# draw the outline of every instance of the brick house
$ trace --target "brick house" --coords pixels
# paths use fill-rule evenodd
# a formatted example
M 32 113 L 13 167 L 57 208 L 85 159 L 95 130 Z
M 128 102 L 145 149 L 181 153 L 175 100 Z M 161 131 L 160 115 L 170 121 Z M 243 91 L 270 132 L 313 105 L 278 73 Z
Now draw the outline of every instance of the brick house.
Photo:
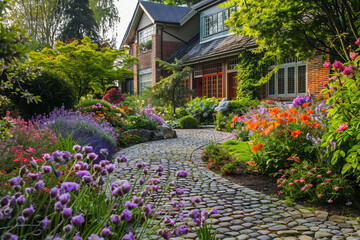
M 177 25 L 173 27 L 172 35 L 177 36 L 171 40 L 165 37 L 165 31 L 161 31 L 161 25 L 156 28 L 160 30 L 153 33 L 153 50 L 152 57 L 146 57 L 140 53 L 137 57 L 141 60 L 137 70 L 135 66 L 134 89 L 136 88 L 137 80 L 143 65 L 152 63 L 152 84 L 159 80 L 159 70 L 154 60 L 154 55 L 170 62 L 177 58 L 187 65 L 192 67 L 193 71 L 185 83 L 195 90 L 197 96 L 235 99 L 237 87 L 235 66 L 237 65 L 239 53 L 246 49 L 253 49 L 257 48 L 255 39 L 237 35 L 231 32 L 224 22 L 235 10 L 235 6 L 225 9 L 218 6 L 225 0 L 204 0 L 190 8 L 171 6 L 174 11 L 182 10 L 178 15 L 168 13 L 168 17 L 182 18 Z M 290 59 L 279 66 L 279 70 L 266 85 L 261 87 L 261 95 L 262 99 L 289 100 L 299 95 L 304 95 L 308 93 L 318 95 L 322 87 L 322 83 L 328 80 L 330 71 L 321 67 L 325 59 L 322 55 L 306 61 L 299 61 L 295 58 Z M 139 2 L 140 6 L 151 4 L 154 9 L 164 9 L 168 5 L 145 2 Z M 159 55 L 159 45 L 164 49 L 165 44 L 168 44 L 168 52 Z M 124 43 L 128 44 L 130 37 L 125 37 Z M 136 41 L 132 40 L 132 46 L 138 46 Z M 143 86 L 140 79 L 140 91 Z M 269 66 L 269 71 L 276 66 Z M 135 90 L 135 94 L 142 92 Z M 184 35 L 184 31 L 189 34 Z

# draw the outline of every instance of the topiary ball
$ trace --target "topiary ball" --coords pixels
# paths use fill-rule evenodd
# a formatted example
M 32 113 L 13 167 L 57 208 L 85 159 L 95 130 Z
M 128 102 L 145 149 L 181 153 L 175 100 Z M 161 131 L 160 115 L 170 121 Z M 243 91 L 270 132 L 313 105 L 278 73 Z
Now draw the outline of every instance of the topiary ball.
M 181 128 L 186 129 L 193 129 L 198 128 L 199 123 L 198 122 L 194 117 L 190 116 L 186 116 L 181 118 L 179 124 Z

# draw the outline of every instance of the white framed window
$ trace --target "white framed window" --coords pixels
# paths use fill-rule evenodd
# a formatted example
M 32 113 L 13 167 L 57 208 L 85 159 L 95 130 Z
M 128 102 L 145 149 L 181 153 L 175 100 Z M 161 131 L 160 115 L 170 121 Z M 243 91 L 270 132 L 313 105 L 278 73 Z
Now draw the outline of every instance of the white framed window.
M 278 72 L 273 74 L 273 75 L 269 81 L 266 86 L 267 91 L 267 95 L 271 97 L 282 96 L 290 96 L 305 95 L 307 87 L 307 66 L 306 62 L 299 61 L 295 59 L 291 59 L 291 61 L 287 61 L 283 64 L 279 65 Z M 276 66 L 270 66 L 268 70 L 271 71 Z
M 235 7 L 231 7 L 220 12 L 206 17 L 204 17 L 204 35 L 205 37 L 220 32 L 225 31 L 229 29 L 225 22 L 229 17 L 235 10 L 236 9 Z
M 154 33 L 154 27 L 152 26 L 149 27 L 139 32 L 139 44 L 145 44 L 153 39 L 152 38 L 152 37 Z
M 229 60 L 227 65 L 227 69 L 230 70 L 235 70 L 235 69 L 239 62 L 239 59 L 231 59 L 233 60 Z
M 152 74 L 151 72 L 149 73 L 141 74 L 140 72 L 139 79 L 139 94 L 141 95 L 145 89 L 146 90 L 148 87 L 152 86 Z

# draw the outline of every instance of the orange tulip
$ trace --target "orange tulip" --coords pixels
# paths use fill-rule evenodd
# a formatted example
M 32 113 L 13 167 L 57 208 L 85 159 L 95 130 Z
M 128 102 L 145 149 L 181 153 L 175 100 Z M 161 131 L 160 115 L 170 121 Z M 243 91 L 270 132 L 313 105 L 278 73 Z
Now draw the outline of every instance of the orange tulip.
M 314 113 L 314 111 L 310 109 L 306 111 L 308 115 L 309 114 L 310 115 Z
M 233 122 L 231 125 L 231 128 L 234 128 L 235 126 L 235 124 Z
M 302 132 L 299 130 L 295 130 L 297 131 L 291 131 L 291 135 L 293 138 L 297 138 Z
M 258 144 L 255 145 L 251 147 L 253 152 L 254 152 L 254 153 L 258 151 L 262 151 L 263 149 L 263 144 L 258 143 Z
M 236 122 L 239 118 L 237 115 L 232 119 L 232 122 Z
M 311 102 L 307 102 L 303 104 L 302 107 L 308 107 L 310 103 Z

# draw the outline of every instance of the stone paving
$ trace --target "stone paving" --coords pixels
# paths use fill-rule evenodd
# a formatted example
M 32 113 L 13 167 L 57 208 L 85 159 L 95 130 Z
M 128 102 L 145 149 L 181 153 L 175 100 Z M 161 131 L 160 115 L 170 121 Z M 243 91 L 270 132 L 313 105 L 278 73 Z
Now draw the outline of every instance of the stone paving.
M 331 216 L 325 211 L 311 211 L 299 205 L 289 207 L 282 201 L 275 197 L 269 196 L 233 183 L 207 169 L 201 159 L 201 154 L 204 148 L 210 141 L 219 142 L 225 141 L 228 134 L 207 129 L 199 130 L 177 130 L 178 138 L 151 142 L 140 144 L 121 150 L 117 155 L 125 154 L 131 164 L 141 161 L 147 162 L 152 166 L 156 167 L 161 163 L 164 167 L 164 173 L 163 178 L 169 178 L 178 170 L 185 170 L 189 172 L 188 178 L 181 180 L 187 188 L 184 195 L 181 195 L 181 200 L 187 200 L 191 197 L 202 196 L 202 202 L 196 208 L 202 210 L 215 207 L 218 209 L 218 214 L 213 215 L 213 228 L 218 230 L 217 239 L 235 240 L 246 239 L 257 239 L 261 240 L 274 239 L 283 239 L 287 240 L 298 239 L 302 240 L 315 239 L 344 239 L 351 240 L 360 239 L 360 222 L 340 216 Z M 117 173 L 119 177 L 131 178 L 135 173 L 129 169 L 122 169 Z M 190 233 L 183 237 L 172 239 L 196 239 L 196 233 Z M 185 215 L 195 207 L 189 206 L 184 211 Z M 183 221 L 192 221 L 185 217 Z

